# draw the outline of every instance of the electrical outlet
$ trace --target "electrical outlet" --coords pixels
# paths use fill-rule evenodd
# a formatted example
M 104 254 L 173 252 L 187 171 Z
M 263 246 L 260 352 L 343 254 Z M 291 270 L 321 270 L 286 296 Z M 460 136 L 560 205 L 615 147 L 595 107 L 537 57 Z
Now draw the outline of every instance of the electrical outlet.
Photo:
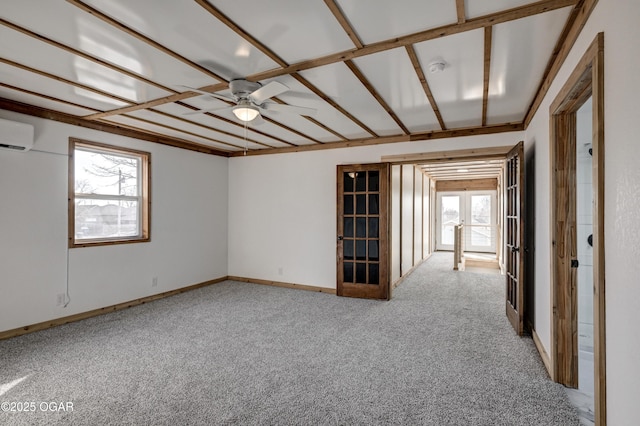
M 56 299 L 56 306 L 62 306 L 65 304 L 66 298 L 66 297 L 64 293 L 59 293 L 61 294 L 57 294 Z
M 152 280 L 152 287 L 157 287 L 158 283 L 158 277 L 153 277 Z
M 280 267 L 278 269 L 278 273 L 281 277 L 283 274 L 283 269 L 284 268 Z

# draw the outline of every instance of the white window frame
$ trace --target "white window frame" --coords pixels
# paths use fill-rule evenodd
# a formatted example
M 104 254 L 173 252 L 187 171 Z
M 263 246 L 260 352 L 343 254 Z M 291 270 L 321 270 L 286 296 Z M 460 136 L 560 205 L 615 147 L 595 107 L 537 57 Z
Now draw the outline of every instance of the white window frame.
M 150 177 L 151 153 L 73 138 L 69 138 L 69 179 L 68 196 L 69 206 L 68 235 L 70 248 L 143 242 L 150 242 Z M 138 166 L 137 185 L 138 193 L 134 195 L 116 195 L 93 193 L 75 193 L 75 154 L 77 150 L 108 154 L 114 156 L 120 156 L 124 158 L 135 158 L 139 160 Z M 138 235 L 95 238 L 76 238 L 76 200 L 90 200 L 92 199 L 121 201 L 136 201 L 138 206 L 137 216 Z

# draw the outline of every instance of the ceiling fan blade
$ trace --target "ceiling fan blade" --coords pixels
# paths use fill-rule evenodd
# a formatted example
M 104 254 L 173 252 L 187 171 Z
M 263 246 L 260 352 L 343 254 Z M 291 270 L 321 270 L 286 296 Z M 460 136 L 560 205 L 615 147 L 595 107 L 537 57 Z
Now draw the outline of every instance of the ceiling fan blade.
M 194 115 L 204 114 L 210 112 L 221 111 L 228 110 L 232 110 L 233 106 L 229 107 L 215 108 L 210 109 L 206 109 L 196 110 L 184 113 L 183 115 L 185 116 Z
M 203 91 L 199 89 L 183 85 L 178 85 L 178 86 L 189 90 L 190 91 L 202 94 L 203 95 L 209 96 L 220 99 L 226 101 L 235 102 L 235 99 L 223 95 L 219 95 L 214 93 Z
M 285 85 L 276 81 L 272 81 L 251 93 L 249 97 L 252 101 L 258 105 L 262 104 L 263 102 L 272 97 L 276 96 L 289 90 L 289 88 Z
M 263 109 L 269 112 L 276 112 L 289 113 L 307 116 L 312 116 L 316 114 L 316 109 L 298 106 L 288 105 L 273 103 L 269 103 L 262 105 Z

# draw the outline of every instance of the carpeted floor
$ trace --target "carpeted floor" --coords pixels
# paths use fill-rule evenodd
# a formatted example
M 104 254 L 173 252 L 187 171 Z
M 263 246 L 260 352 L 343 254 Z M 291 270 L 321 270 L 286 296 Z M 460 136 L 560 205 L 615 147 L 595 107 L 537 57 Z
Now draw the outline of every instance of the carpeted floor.
M 429 425 L 579 425 L 578 417 L 562 388 L 548 378 L 531 339 L 515 336 L 504 314 L 503 276 L 450 271 L 450 254 L 435 254 L 398 287 L 391 302 L 341 298 L 326 294 L 233 282 L 226 282 L 115 313 L 0 342 L 0 402 L 35 402 L 36 412 L 0 412 L 0 424 L 143 425 L 215 425 L 219 424 L 316 425 L 424 424 Z M 73 403 L 73 411 L 50 411 L 60 406 L 40 403 Z

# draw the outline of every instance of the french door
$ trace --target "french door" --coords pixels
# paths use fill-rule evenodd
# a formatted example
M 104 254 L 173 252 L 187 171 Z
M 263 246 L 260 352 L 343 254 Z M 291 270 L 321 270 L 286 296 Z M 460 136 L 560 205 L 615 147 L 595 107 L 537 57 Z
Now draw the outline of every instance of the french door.
M 506 292 L 506 314 L 517 334 L 522 335 L 524 330 L 523 318 L 524 304 L 524 257 L 522 251 L 524 235 L 523 212 L 523 201 L 522 192 L 524 185 L 524 145 L 521 141 L 507 154 L 505 180 L 505 207 L 506 247 L 505 258 Z
M 389 300 L 391 296 L 389 272 L 388 227 L 389 197 L 389 163 L 354 165 L 337 166 L 337 296 L 343 296 Z
M 496 211 L 496 191 L 460 191 L 456 192 L 439 192 L 437 198 L 437 221 L 438 225 L 437 234 L 437 250 L 454 250 L 454 227 L 461 223 L 465 225 L 463 229 L 465 251 L 495 253 L 496 247 L 497 216 Z

